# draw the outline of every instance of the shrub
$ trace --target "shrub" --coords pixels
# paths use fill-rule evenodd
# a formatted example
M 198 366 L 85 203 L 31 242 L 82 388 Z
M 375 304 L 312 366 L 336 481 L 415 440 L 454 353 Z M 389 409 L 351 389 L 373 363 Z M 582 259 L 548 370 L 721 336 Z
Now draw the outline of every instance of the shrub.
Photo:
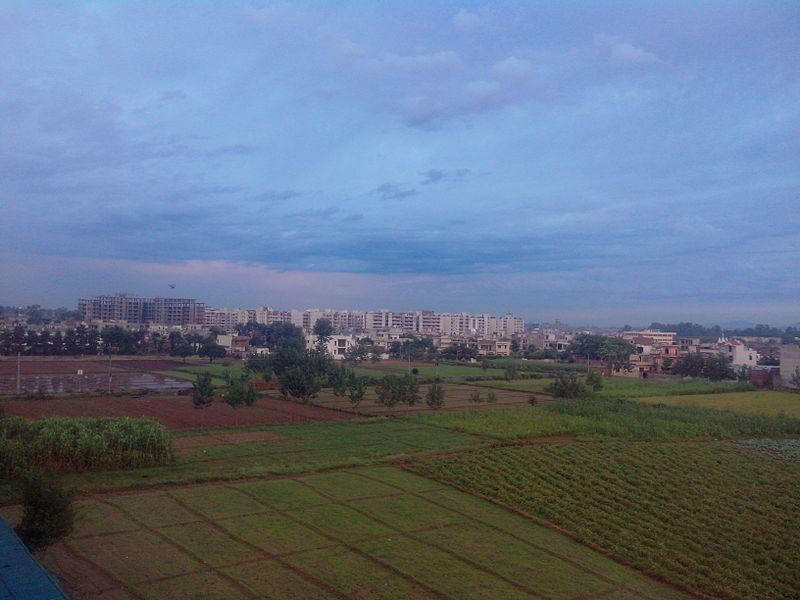
M 213 393 L 212 376 L 208 371 L 198 374 L 196 381 L 193 385 L 192 397 L 194 408 L 205 408 L 209 406 L 213 403 Z
M 349 380 L 347 390 L 348 397 L 354 407 L 357 407 L 363 399 L 365 395 L 367 387 L 367 378 L 354 376 Z
M 575 373 L 570 373 L 562 372 L 557 374 L 553 382 L 547 386 L 546 391 L 550 393 L 555 397 L 568 399 L 585 398 L 591 395 L 587 388 L 577 377 Z
M 469 395 L 469 400 L 475 403 L 479 403 L 483 401 L 480 391 L 476 390 L 475 390 Z
M 67 490 L 50 477 L 36 471 L 28 474 L 23 481 L 23 519 L 15 530 L 24 543 L 32 550 L 40 550 L 63 538 L 71 532 L 74 524 L 75 514 L 72 492 Z
M 433 383 L 428 389 L 426 396 L 426 402 L 429 407 L 434 410 L 437 410 L 444 405 L 445 391 L 444 387 L 438 383 Z

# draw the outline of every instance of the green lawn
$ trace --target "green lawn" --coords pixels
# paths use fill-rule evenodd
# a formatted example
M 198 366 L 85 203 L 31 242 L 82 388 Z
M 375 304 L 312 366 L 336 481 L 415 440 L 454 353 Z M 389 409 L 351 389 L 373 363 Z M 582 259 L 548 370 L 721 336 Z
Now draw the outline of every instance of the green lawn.
M 713 382 L 701 379 L 689 380 L 648 380 L 620 377 L 604 377 L 602 390 L 598 393 L 598 397 L 611 399 L 622 398 L 632 398 L 697 394 L 710 394 L 738 392 L 752 390 L 752 386 L 734 383 L 722 382 Z M 528 392 L 539 392 L 546 391 L 546 386 L 553 380 L 549 379 L 520 379 L 522 380 L 504 381 L 480 382 L 479 385 Z
M 77 530 L 43 555 L 46 565 L 59 577 L 72 597 L 87 597 L 102 591 L 105 597 L 181 598 L 417 598 L 573 598 L 578 596 L 683 598 L 683 594 L 541 525 L 483 500 L 396 468 L 372 467 L 293 478 L 196 485 L 100 496 L 79 501 Z M 0 509 L 14 523 L 19 516 L 19 510 Z
M 416 417 L 419 422 L 502 439 L 516 439 L 563 435 L 593 437 L 608 437 L 642 439 L 685 439 L 703 437 L 742 437 L 800 435 L 800 419 L 788 417 L 737 413 L 700 407 L 655 405 L 623 400 L 565 400 L 539 406 L 481 411 L 446 412 Z
M 638 398 L 639 402 L 656 403 L 661 403 L 680 406 L 697 406 L 755 414 L 778 415 L 783 414 L 800 419 L 800 394 L 789 392 L 766 390 L 756 391 L 720 394 L 706 394 L 680 395 L 665 397 L 646 397 Z
M 724 442 L 634 443 L 628 442 L 569 442 L 488 449 L 452 456 L 432 458 L 410 466 L 419 473 L 488 497 L 556 524 L 582 539 L 601 546 L 642 568 L 713 597 L 734 598 L 795 597 L 800 586 L 800 513 L 797 509 L 800 484 L 800 465 L 740 450 Z

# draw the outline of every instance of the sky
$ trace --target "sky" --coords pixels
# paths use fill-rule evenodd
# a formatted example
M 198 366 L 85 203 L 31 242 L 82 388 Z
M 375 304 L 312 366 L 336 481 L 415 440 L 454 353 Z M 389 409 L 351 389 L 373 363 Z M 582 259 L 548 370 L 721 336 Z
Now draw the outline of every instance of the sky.
M 798 2 L 299 2 L 0 2 L 0 304 L 75 307 L 78 297 L 122 291 L 144 295 L 195 297 L 212 305 L 245 306 L 424 309 L 518 314 L 529 320 L 605 325 L 664 321 L 796 323 L 800 320 L 800 10 Z

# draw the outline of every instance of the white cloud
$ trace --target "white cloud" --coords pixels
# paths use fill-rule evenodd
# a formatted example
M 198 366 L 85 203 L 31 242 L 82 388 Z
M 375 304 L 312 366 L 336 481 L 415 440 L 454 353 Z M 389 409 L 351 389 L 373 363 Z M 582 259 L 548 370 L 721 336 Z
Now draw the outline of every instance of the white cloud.
M 532 65 L 526 60 L 518 58 L 513 55 L 494 64 L 492 68 L 492 72 L 496 77 L 507 80 L 519 82 L 528 80 L 533 76 L 533 70 Z
M 616 36 L 605 34 L 597 34 L 594 39 L 595 43 L 607 47 L 610 51 L 612 60 L 619 63 L 634 64 L 644 64 L 659 61 L 659 57 L 655 54 L 621 39 Z
M 481 25 L 481 18 L 476 14 L 468 11 L 464 9 L 460 9 L 456 15 L 452 18 L 453 25 L 457 28 L 463 31 L 470 31 L 475 29 Z
M 404 56 L 393 54 L 387 54 L 382 58 L 371 61 L 370 66 L 377 70 L 407 71 L 414 73 L 431 73 L 438 74 L 460 70 L 463 65 L 458 55 L 451 51 L 442 51 L 437 53 Z

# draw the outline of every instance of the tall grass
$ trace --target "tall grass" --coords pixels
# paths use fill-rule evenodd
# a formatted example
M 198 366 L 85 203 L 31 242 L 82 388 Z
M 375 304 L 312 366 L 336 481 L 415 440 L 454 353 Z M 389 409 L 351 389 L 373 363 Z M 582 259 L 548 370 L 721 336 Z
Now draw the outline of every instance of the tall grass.
M 135 418 L 86 418 L 54 417 L 33 421 L 18 417 L 0 418 L 0 477 L 12 477 L 29 468 L 36 467 L 49 470 L 80 471 L 143 467 L 163 464 L 173 459 L 170 434 L 163 426 L 151 419 Z

